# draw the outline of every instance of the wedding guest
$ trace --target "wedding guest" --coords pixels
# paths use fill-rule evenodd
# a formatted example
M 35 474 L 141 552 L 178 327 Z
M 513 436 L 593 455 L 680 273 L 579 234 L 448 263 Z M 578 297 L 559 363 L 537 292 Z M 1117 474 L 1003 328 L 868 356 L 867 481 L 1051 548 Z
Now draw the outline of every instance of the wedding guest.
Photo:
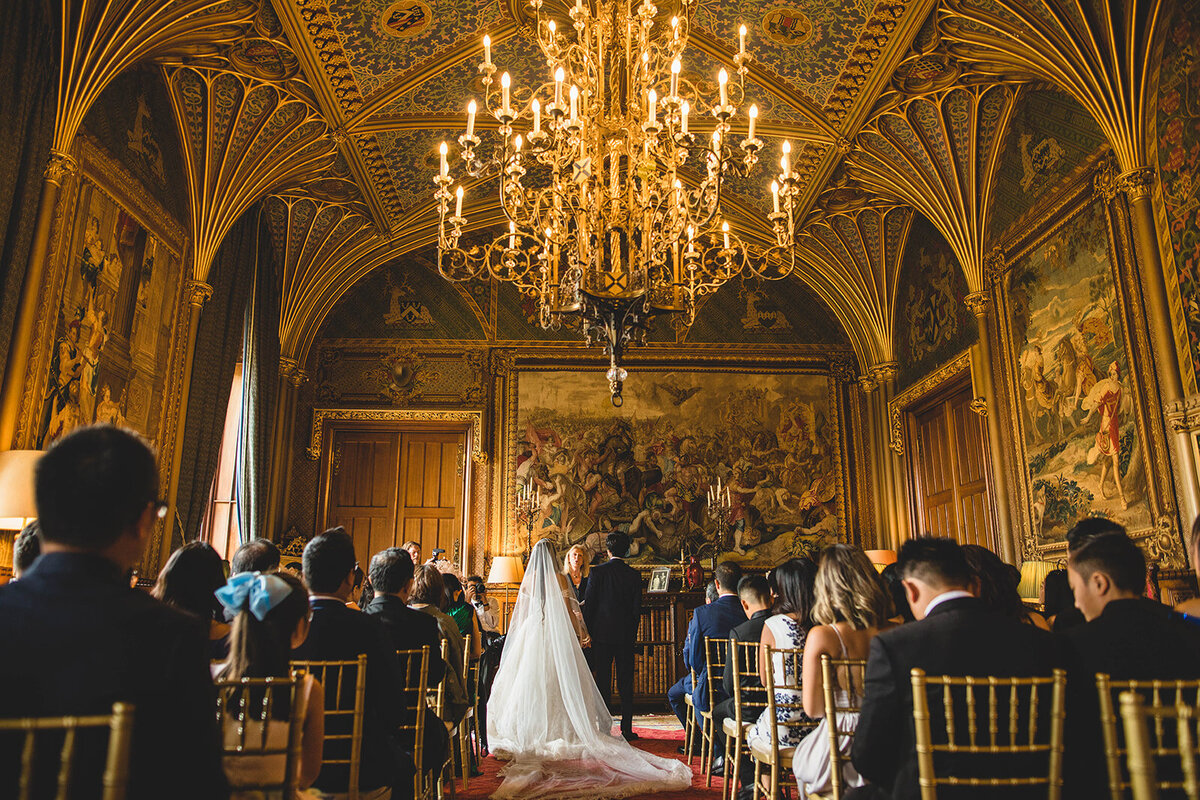
M 228 650 L 229 624 L 225 621 L 223 610 L 214 593 L 225 584 L 224 565 L 218 553 L 207 543 L 195 541 L 184 545 L 173 553 L 160 573 L 151 593 L 157 599 L 206 621 L 209 629 L 209 656 L 214 659 L 224 658 Z
M 814 601 L 814 588 L 817 566 L 811 559 L 802 557 L 789 560 L 772 571 L 777 596 L 773 614 L 765 621 L 760 641 L 759 670 L 760 680 L 766 686 L 768 669 L 772 670 L 772 677 L 778 683 L 794 683 L 790 665 L 781 657 L 774 657 L 770 663 L 765 657 L 766 648 L 784 649 L 805 647 L 808 633 L 812 626 L 812 612 Z M 771 725 L 776 725 L 780 748 L 796 747 L 812 727 L 812 720 L 798 708 L 776 708 L 776 719 L 770 720 L 770 709 L 764 709 L 759 718 L 747 733 L 746 742 L 751 745 L 771 747 Z M 803 703 L 800 691 L 776 689 L 776 700 L 791 703 Z
M 412 560 L 415 565 L 422 565 L 420 543 L 412 540 L 410 540 L 402 544 L 400 548 L 408 551 Z
M 738 599 L 748 620 L 735 626 L 730 631 L 730 653 L 737 642 L 759 642 L 766 619 L 771 615 L 771 592 L 766 578 L 759 575 L 745 575 L 738 581 Z M 734 673 L 731 655 L 725 663 L 722 685 L 725 698 L 713 706 L 713 721 L 714 753 L 718 754 L 713 763 L 714 772 L 723 772 L 725 742 L 724 719 L 736 718 L 734 690 Z M 743 688 L 755 690 L 761 695 L 762 688 L 761 681 L 756 677 L 751 680 L 743 677 Z M 757 670 L 757 653 L 752 664 L 742 666 L 743 670 Z M 743 697 L 755 698 L 752 693 Z
M 289 573 L 242 572 L 234 576 L 216 592 L 219 601 L 233 619 L 228 659 L 216 669 L 216 678 L 234 682 L 244 678 L 287 678 L 291 673 L 289 658 L 292 650 L 303 643 L 308 634 L 310 610 L 307 591 L 302 581 Z M 321 769 L 324 740 L 324 695 L 322 686 L 311 674 L 304 673 L 295 694 L 295 704 L 291 705 L 287 695 L 277 694 L 272 698 L 272 716 L 264 739 L 269 748 L 287 747 L 290 718 L 300 716 L 301 738 L 300 758 L 293 766 L 298 789 L 303 790 L 312 785 Z M 238 787 L 284 781 L 284 759 L 278 756 L 226 758 L 225 769 L 236 799 L 253 800 L 262 796 L 257 792 L 238 792 Z M 224 734 L 227 746 L 236 746 L 241 739 L 239 730 L 243 725 L 234 706 L 226 712 Z M 251 722 L 247 741 L 262 741 L 261 724 Z M 263 702 L 260 695 L 252 698 L 254 704 Z
M 895 562 L 885 567 L 880 574 L 880 578 L 892 602 L 892 614 L 888 620 L 896 624 L 901 624 L 914 621 L 914 617 L 906 596 L 904 587 L 899 575 L 897 566 Z
M 821 657 L 826 654 L 832 659 L 867 659 L 871 641 L 880 630 L 890 627 L 888 620 L 892 604 L 879 581 L 874 566 L 861 550 L 844 544 L 833 544 L 820 557 L 815 583 L 814 626 L 808 631 L 803 658 L 802 698 L 805 715 L 814 719 L 821 718 L 818 728 L 799 745 L 793 758 L 793 769 L 804 796 L 828 793 L 832 788 L 830 748 L 826 726 L 834 724 L 839 732 L 853 733 L 858 722 L 858 712 L 843 712 L 834 720 L 829 719 L 830 709 L 826 708 Z M 834 674 L 836 703 L 859 705 L 862 685 L 844 668 Z M 851 764 L 845 764 L 842 777 L 844 786 L 857 786 L 863 783 Z M 849 755 L 850 737 L 838 739 L 844 755 Z
M 360 595 L 364 584 L 365 574 L 360 566 L 356 564 L 354 569 L 353 580 L 353 585 L 345 605 L 353 610 L 360 611 L 362 610 L 361 606 L 356 602 L 354 598 Z
M 447 645 L 446 696 L 445 721 L 454 726 L 465 717 L 469 703 L 463 671 L 463 637 L 455 621 L 443 612 L 442 605 L 445 600 L 444 575 L 434 566 L 425 564 L 415 568 L 413 585 L 408 598 L 409 607 L 430 616 L 437 621 L 441 635 Z
M 277 545 L 269 539 L 261 538 L 253 538 L 239 546 L 232 558 L 230 564 L 230 574 L 234 575 L 246 572 L 260 572 L 265 573 L 274 571 L 279 568 L 281 560 L 281 554 Z
M 474 575 L 469 577 L 465 589 L 467 599 L 475 610 L 480 627 L 484 634 L 484 638 L 490 643 L 489 634 L 499 634 L 499 620 L 487 595 L 486 585 L 482 577 Z
M 564 556 L 563 573 L 568 579 L 578 601 L 582 603 L 586 592 L 586 588 L 590 566 L 590 553 L 584 546 L 576 544 L 569 548 Z
M 380 620 L 394 650 L 418 650 L 423 646 L 429 648 L 426 675 L 427 687 L 437 687 L 446 673 L 446 664 L 440 653 L 440 635 L 437 621 L 429 615 L 409 608 L 407 604 L 413 584 L 414 567 L 407 551 L 392 546 L 372 556 L 369 568 L 370 582 L 378 591 L 363 612 Z M 433 711 L 426 709 L 423 766 L 426 771 L 438 768 L 444 761 L 449 748 L 445 727 Z M 412 723 L 413 713 L 407 709 L 416 709 L 417 698 L 409 696 L 405 698 L 405 717 L 408 724 Z M 406 658 L 400 662 L 403 674 L 408 675 L 409 665 Z M 402 744 L 411 752 L 413 743 L 403 739 Z
M 710 605 L 717 600 L 720 595 L 717 583 L 714 579 L 706 585 L 705 592 L 705 601 L 706 605 Z
M 455 621 L 461 635 L 465 637 L 470 636 L 470 656 L 473 660 L 478 657 L 482 650 L 480 632 L 474 608 L 466 600 L 461 582 L 455 574 L 448 572 L 442 572 L 445 595 L 444 613 Z
M 307 639 L 292 652 L 294 660 L 347 661 L 366 654 L 365 709 L 362 725 L 362 747 L 359 777 L 359 797 L 363 800 L 375 800 L 388 797 L 392 786 L 404 786 L 411 777 L 413 766 L 398 761 L 391 743 L 392 736 L 404 719 L 403 680 L 394 648 L 378 620 L 348 607 L 346 603 L 353 588 L 356 557 L 353 541 L 343 528 L 337 527 L 317 535 L 305 545 L 302 559 L 304 578 L 310 592 L 311 622 Z M 348 793 L 350 778 L 348 764 L 323 765 L 313 787 L 325 796 Z M 350 748 L 344 740 L 326 740 L 325 756 L 330 759 L 346 758 Z M 343 717 L 329 720 L 327 734 L 350 734 L 351 719 Z M 352 707 L 355 677 L 348 673 L 349 679 L 343 681 L 342 707 Z M 339 699 L 332 693 L 326 692 L 326 708 Z
M 27 524 L 20 532 L 14 541 L 13 560 L 13 580 L 19 579 L 33 564 L 41 553 L 41 541 L 38 521 L 35 519 Z
M 642 582 L 639 573 L 625 562 L 631 543 L 629 535 L 619 531 L 610 531 L 605 538 L 606 562 L 595 566 L 589 574 L 585 599 L 581 607 L 586 629 L 591 637 L 590 646 L 585 649 L 585 656 L 605 704 L 612 708 L 611 697 L 614 675 L 621 702 L 621 734 L 628 742 L 640 738 L 632 728 L 635 651 L 641 616 Z
M 1074 596 L 1069 583 L 1068 573 L 1066 569 L 1055 569 L 1047 574 L 1041 590 L 1044 610 L 1052 630 L 1057 634 L 1086 621 L 1074 602 Z
M 1018 592 L 1020 572 L 1004 562 L 993 552 L 979 545 L 969 544 L 961 547 L 977 585 L 976 597 L 988 607 L 1000 613 L 1047 630 L 1051 628 L 1043 616 L 1025 606 Z
M 55 442 L 36 465 L 35 492 L 43 554 L 21 579 L 0 587 L 0 638 L 9 656 L 0 662 L 0 718 L 108 714 L 116 701 L 135 706 L 127 799 L 152 800 L 168 794 L 175 800 L 211 800 L 229 795 L 222 768 L 219 731 L 212 711 L 215 701 L 209 668 L 207 630 L 199 620 L 130 587 L 125 576 L 139 560 L 166 505 L 156 499 L 160 483 L 154 453 L 138 435 L 107 425 L 79 428 Z M 79 777 L 101 775 L 105 748 L 84 747 L 73 767 Z M 1 795 L 17 789 L 7 781 L 19 772 L 20 747 L 0 748 Z
M 911 670 L 918 667 L 931 675 L 1049 676 L 1063 662 L 1051 633 L 989 608 L 972 595 L 973 575 L 960 546 L 950 539 L 919 538 L 907 540 L 898 553 L 898 571 L 916 621 L 882 632 L 871 640 L 865 683 L 865 696 L 852 748 L 852 765 L 871 786 L 851 790 L 854 800 L 879 790 L 896 800 L 916 800 L 920 797 L 913 717 Z M 949 775 L 962 768 L 962 763 L 949 754 L 943 761 Z M 1006 777 L 993 772 L 986 777 Z

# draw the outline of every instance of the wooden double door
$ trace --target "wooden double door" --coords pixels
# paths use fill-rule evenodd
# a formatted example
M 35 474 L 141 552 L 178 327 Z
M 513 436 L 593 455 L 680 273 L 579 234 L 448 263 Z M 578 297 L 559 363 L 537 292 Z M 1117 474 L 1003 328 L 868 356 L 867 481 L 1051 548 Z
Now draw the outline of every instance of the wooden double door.
M 341 525 L 352 535 L 360 565 L 366 571 L 371 555 L 383 549 L 412 540 L 421 543 L 422 557 L 427 559 L 435 548 L 442 548 L 450 559 L 461 559 L 466 520 L 468 481 L 466 460 L 468 431 L 456 430 L 405 430 L 363 426 L 333 429 L 325 457 L 321 515 L 325 528 Z
M 997 552 L 990 495 L 989 453 L 985 419 L 971 408 L 972 394 L 969 380 L 952 388 L 911 411 L 909 415 L 909 440 L 913 445 L 910 449 L 909 472 L 914 499 L 916 534 L 952 538 L 963 544 L 978 544 Z

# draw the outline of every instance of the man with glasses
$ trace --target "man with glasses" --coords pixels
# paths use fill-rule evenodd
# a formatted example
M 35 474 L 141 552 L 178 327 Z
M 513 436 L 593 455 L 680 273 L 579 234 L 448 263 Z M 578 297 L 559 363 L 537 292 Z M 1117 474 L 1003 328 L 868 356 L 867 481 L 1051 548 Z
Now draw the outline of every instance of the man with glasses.
M 213 712 L 215 697 L 209 671 L 207 625 L 129 586 L 127 575 L 139 560 L 166 506 L 157 499 L 159 479 L 154 453 L 136 434 L 107 425 L 79 428 L 56 442 L 38 462 L 34 481 L 43 554 L 20 581 L 0 587 L 0 637 L 7 655 L 0 660 L 0 718 L 108 714 L 115 701 L 135 706 L 128 798 L 220 798 L 229 796 L 221 764 L 220 737 Z M 106 748 L 103 741 L 80 739 L 81 753 L 74 766 L 77 783 L 98 785 Z M 0 796 L 15 796 L 20 748 L 0 739 Z M 48 745 L 40 752 L 54 757 L 56 748 Z

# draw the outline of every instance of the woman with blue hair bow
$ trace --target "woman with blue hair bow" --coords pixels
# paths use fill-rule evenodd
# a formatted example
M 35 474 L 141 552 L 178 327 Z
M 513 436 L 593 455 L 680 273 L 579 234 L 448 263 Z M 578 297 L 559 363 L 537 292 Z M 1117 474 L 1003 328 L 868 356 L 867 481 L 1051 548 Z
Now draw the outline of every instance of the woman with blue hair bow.
M 291 650 L 303 643 L 308 633 L 310 616 L 307 590 L 300 579 L 287 572 L 259 573 L 235 574 L 215 595 L 232 621 L 228 660 L 214 668 L 215 678 L 222 680 L 237 680 L 243 678 L 289 677 L 291 673 L 289 661 Z M 289 721 L 294 713 L 302 716 L 301 756 L 297 765 L 297 786 L 303 791 L 313 784 L 321 768 L 324 739 L 324 699 L 321 684 L 307 673 L 297 689 L 295 709 L 276 699 L 273 706 L 274 719 L 268 723 L 268 743 L 272 746 L 287 742 Z M 239 792 L 237 787 L 281 779 L 284 766 L 283 756 L 254 759 L 239 757 L 225 762 L 233 800 L 252 794 Z M 225 715 L 227 744 L 235 744 L 238 740 L 236 715 Z M 301 790 L 300 797 L 312 796 Z

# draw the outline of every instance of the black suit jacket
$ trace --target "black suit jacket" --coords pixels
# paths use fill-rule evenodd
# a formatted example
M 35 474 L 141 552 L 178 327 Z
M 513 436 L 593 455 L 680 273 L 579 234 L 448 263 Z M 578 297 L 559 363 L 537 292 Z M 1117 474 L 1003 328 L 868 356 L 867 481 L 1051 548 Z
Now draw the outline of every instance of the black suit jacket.
M 621 559 L 614 558 L 606 563 L 592 568 L 589 574 L 583 606 L 584 619 L 593 643 L 630 646 L 635 643 L 640 620 L 642 587 L 640 574 Z
M 735 642 L 760 642 L 765 622 L 771 615 L 770 609 L 755 612 L 747 621 L 736 626 L 730 630 L 731 653 Z M 734 687 L 734 677 L 732 663 L 732 654 L 727 659 L 722 682 L 725 697 L 733 697 Z M 761 688 L 761 682 L 755 680 L 751 683 L 748 679 L 743 681 L 743 688 Z M 756 652 L 754 664 L 756 670 L 757 658 Z
M 389 638 L 394 650 L 414 650 L 426 645 L 430 648 L 426 684 L 431 688 L 436 687 L 445 676 L 446 665 L 440 654 L 440 633 L 437 621 L 429 615 L 409 608 L 404 601 L 394 596 L 376 595 L 363 611 L 367 615 L 378 619 Z M 403 674 L 407 674 L 407 665 L 401 660 L 400 665 Z M 411 698 L 406 701 L 406 706 L 413 705 Z
M 209 669 L 207 623 L 164 605 L 142 591 L 132 589 L 117 567 L 97 555 L 54 553 L 43 555 L 21 579 L 0 587 L 0 637 L 5 655 L 0 660 L 0 717 L 107 714 L 116 700 L 135 705 L 129 792 L 131 800 L 171 797 L 201 800 L 229 796 L 221 764 L 220 737 L 214 714 L 215 696 Z M 82 761 L 76 765 L 76 785 L 92 782 L 98 788 L 105 753 L 103 741 L 87 747 L 81 738 Z M 0 736 L 0 797 L 16 791 L 16 784 L 7 782 L 17 774 L 18 743 Z
M 865 696 L 852 750 L 852 761 L 861 775 L 899 800 L 916 800 L 919 796 L 910 670 L 919 667 L 931 675 L 1047 676 L 1063 662 L 1054 634 L 990 611 L 976 598 L 959 598 L 940 603 L 924 620 L 906 624 L 876 636 L 871 643 L 865 681 Z M 931 714 L 935 719 L 942 712 L 931 703 Z
M 365 653 L 368 657 L 359 788 L 368 789 L 394 785 L 412 765 L 402 767 L 402 757 L 394 746 L 392 734 L 404 719 L 403 681 L 393 643 L 378 619 L 352 609 L 336 599 L 315 598 L 310 601 L 313 613 L 308 635 L 304 643 L 292 653 L 294 658 L 308 660 L 352 660 Z M 348 765 L 323 766 L 314 786 L 324 792 L 345 792 L 349 784 Z M 326 720 L 326 733 L 349 733 L 349 718 Z M 326 754 L 334 758 L 348 757 L 348 746 L 338 748 L 343 742 L 326 742 Z M 343 689 L 343 708 L 353 708 L 354 681 L 346 680 Z M 333 687 L 325 686 L 327 706 L 332 706 Z
M 1200 628 L 1186 622 L 1170 608 L 1153 600 L 1141 598 L 1110 601 L 1096 619 L 1067 630 L 1063 635 L 1067 645 L 1070 671 L 1064 761 L 1064 791 L 1067 796 L 1077 798 L 1100 797 L 1107 791 L 1107 780 L 1103 769 L 1096 768 L 1104 759 L 1102 733 L 1097 724 L 1099 713 L 1095 674 L 1105 673 L 1115 680 L 1200 679 Z

